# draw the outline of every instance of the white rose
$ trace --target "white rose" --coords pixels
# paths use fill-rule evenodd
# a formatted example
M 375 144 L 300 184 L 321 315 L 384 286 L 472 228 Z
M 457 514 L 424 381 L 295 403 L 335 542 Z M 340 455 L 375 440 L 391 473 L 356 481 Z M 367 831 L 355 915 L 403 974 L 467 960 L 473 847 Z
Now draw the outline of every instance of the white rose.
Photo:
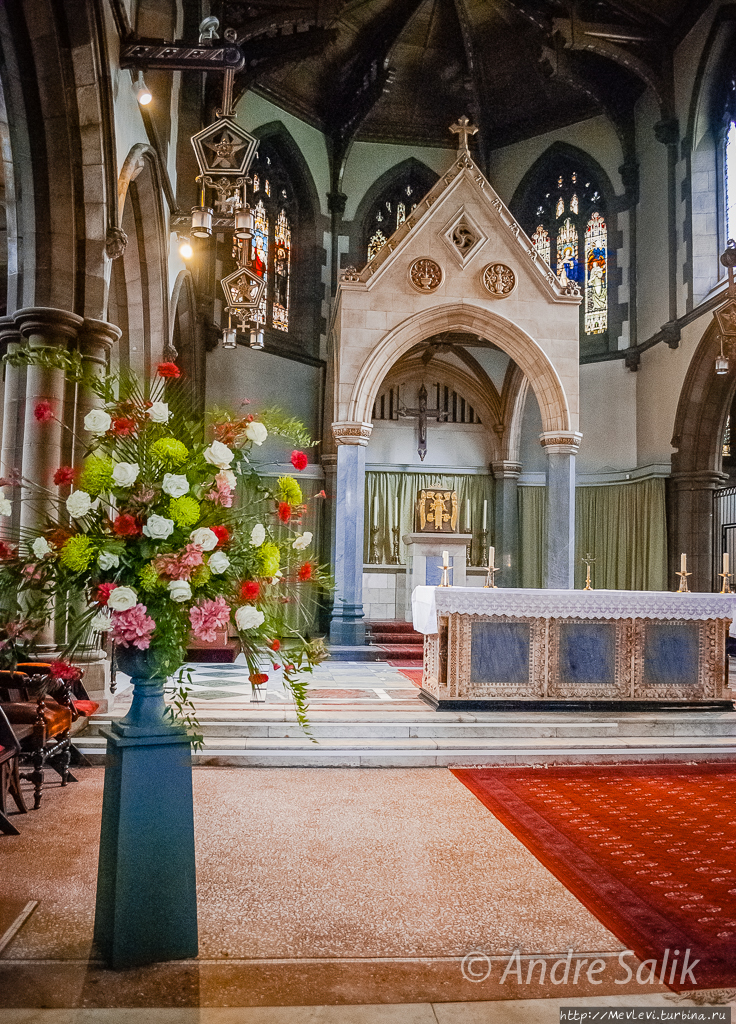
M 98 612 L 92 619 L 90 623 L 91 627 L 94 632 L 106 632 L 110 630 L 112 626 L 111 618 L 103 612 Z
M 260 446 L 267 437 L 268 433 L 266 428 L 262 423 L 255 421 L 251 421 L 247 426 L 245 430 L 245 436 L 256 445 Z
M 244 630 L 259 627 L 263 622 L 265 618 L 264 614 L 256 608 L 250 605 L 246 605 L 239 608 L 235 613 L 235 622 L 239 629 Z
M 303 551 L 309 546 L 314 535 L 310 532 L 305 532 L 304 534 L 296 537 L 292 544 L 292 548 L 298 551 Z
M 257 524 L 252 528 L 250 542 L 253 547 L 259 547 L 264 543 L 266 536 L 266 532 L 265 527 L 261 524 Z
M 38 558 L 42 558 L 51 553 L 52 548 L 44 537 L 37 537 L 33 542 L 31 546 L 34 555 Z
M 280 569 L 271 577 L 270 582 L 271 585 L 278 585 L 283 577 L 283 573 Z
M 176 602 L 181 603 L 188 601 L 192 596 L 192 590 L 190 584 L 184 580 L 173 580 L 168 585 L 168 589 L 171 599 Z
M 174 521 L 153 513 L 148 519 L 142 530 L 145 535 L 150 538 L 156 540 L 161 540 L 166 539 L 173 533 L 174 527 Z
M 10 516 L 12 513 L 12 506 L 10 501 L 4 497 L 0 497 L 0 516 Z
M 170 417 L 169 407 L 167 403 L 158 401 L 152 403 L 151 408 L 146 412 L 152 423 L 167 423 Z
M 112 477 L 115 484 L 120 487 L 131 487 L 135 482 L 139 474 L 140 470 L 138 463 L 119 462 L 114 465 L 112 473 Z
M 204 450 L 203 455 L 206 462 L 221 469 L 227 469 L 234 458 L 234 453 L 225 445 L 222 442 L 215 440 L 209 447 Z
M 138 598 L 136 592 L 130 587 L 124 586 L 122 587 L 116 587 L 110 594 L 108 601 L 108 606 L 112 611 L 121 612 L 126 611 L 134 607 L 138 602 Z
M 118 555 L 107 551 L 101 551 L 98 557 L 98 566 L 103 571 L 107 571 L 114 568 L 118 568 L 120 561 Z
M 174 498 L 180 497 L 188 493 L 189 489 L 189 483 L 186 475 L 179 475 L 170 473 L 166 473 L 163 478 L 162 489 L 164 493 Z
M 90 495 L 85 491 L 80 490 L 72 492 L 66 500 L 66 508 L 70 516 L 75 519 L 84 517 L 92 509 L 92 501 Z
M 109 430 L 112 422 L 111 415 L 102 409 L 95 408 L 88 412 L 83 421 L 85 429 L 90 432 L 96 434 L 103 434 Z
M 232 489 L 236 487 L 236 477 L 233 471 L 228 469 L 223 469 L 217 475 L 217 479 L 221 480 L 225 483 Z
M 213 574 L 220 574 L 226 571 L 230 565 L 230 561 L 227 555 L 221 551 L 214 551 L 210 557 L 207 564 Z
M 206 552 L 214 550 L 218 543 L 218 537 L 210 528 L 202 527 L 193 531 L 190 535 L 190 541 Z

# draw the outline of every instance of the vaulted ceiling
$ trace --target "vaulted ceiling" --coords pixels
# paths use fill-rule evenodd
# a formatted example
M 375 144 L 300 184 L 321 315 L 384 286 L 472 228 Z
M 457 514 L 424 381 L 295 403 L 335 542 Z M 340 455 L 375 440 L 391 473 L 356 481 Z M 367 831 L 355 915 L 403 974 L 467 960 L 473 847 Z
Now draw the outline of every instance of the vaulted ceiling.
M 452 145 L 447 126 L 466 112 L 481 127 L 480 146 L 486 151 L 606 111 L 622 126 L 630 119 L 632 106 L 647 84 L 655 90 L 664 120 L 671 115 L 671 52 L 707 4 L 707 0 L 431 0 L 222 0 L 220 11 L 222 28 L 231 28 L 246 58 L 246 68 L 238 75 L 237 89 L 253 88 L 328 133 L 338 151 L 352 139 L 436 145 Z

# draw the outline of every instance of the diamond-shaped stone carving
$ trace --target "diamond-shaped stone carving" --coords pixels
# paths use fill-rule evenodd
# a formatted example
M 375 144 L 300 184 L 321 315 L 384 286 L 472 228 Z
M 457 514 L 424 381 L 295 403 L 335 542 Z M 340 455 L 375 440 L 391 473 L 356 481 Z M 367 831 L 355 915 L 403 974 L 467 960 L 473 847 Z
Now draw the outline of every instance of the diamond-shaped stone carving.
M 256 151 L 258 140 L 243 129 L 232 118 L 222 118 L 192 137 L 192 143 L 201 174 L 212 176 L 242 177 L 246 174 Z
M 226 304 L 229 309 L 235 311 L 257 308 L 261 300 L 265 286 L 264 280 L 243 267 L 222 279 L 221 283 L 226 299 Z
M 453 218 L 444 231 L 443 238 L 451 253 L 462 267 L 466 266 L 481 248 L 487 239 L 486 235 L 465 208 L 461 208 Z

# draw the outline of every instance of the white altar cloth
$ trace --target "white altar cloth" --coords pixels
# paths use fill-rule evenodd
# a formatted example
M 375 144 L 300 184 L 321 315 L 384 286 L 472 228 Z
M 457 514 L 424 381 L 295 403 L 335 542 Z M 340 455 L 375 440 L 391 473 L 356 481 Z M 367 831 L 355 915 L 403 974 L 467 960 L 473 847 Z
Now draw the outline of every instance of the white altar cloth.
M 733 619 L 736 615 L 736 594 L 657 592 L 652 591 L 576 590 L 558 590 L 507 588 L 446 588 L 418 586 L 412 595 L 413 628 L 425 634 L 438 633 L 437 614 L 461 613 L 465 614 L 524 616 L 539 618 L 577 617 L 615 619 L 626 618 L 679 619 Z

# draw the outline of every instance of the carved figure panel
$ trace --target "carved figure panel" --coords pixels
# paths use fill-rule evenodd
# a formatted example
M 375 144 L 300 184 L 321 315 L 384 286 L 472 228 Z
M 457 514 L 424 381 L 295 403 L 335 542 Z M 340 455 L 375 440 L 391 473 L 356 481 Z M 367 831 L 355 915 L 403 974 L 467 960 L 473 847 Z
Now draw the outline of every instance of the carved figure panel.
M 423 490 L 419 492 L 417 500 L 417 526 L 419 532 L 425 532 L 456 533 L 458 519 L 458 507 L 457 492 L 446 490 Z

